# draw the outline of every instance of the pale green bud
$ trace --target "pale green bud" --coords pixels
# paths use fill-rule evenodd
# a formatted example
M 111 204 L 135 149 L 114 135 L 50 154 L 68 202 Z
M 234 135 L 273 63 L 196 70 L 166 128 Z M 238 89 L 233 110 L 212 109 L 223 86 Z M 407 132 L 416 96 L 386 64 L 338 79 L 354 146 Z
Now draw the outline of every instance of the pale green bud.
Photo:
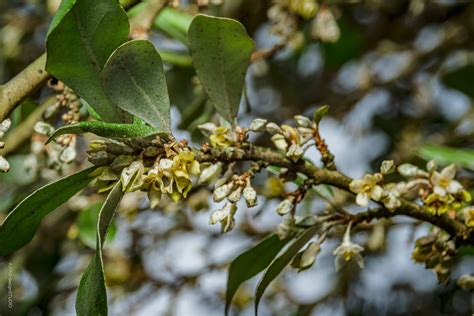
M 398 167 L 398 172 L 402 175 L 406 177 L 412 177 L 418 175 L 419 168 L 413 165 L 409 164 L 403 164 Z
M 272 136 L 271 139 L 275 146 L 276 147 L 281 150 L 286 151 L 288 147 L 288 143 L 286 141 L 285 137 L 281 134 L 276 134 Z
M 296 122 L 297 125 L 301 127 L 310 128 L 312 124 L 312 121 L 308 118 L 304 116 L 300 115 L 296 115 L 294 118 Z
M 276 210 L 279 215 L 282 216 L 283 216 L 291 212 L 294 206 L 293 201 L 289 199 L 285 199 L 278 205 Z
M 252 121 L 249 127 L 249 130 L 255 132 L 261 132 L 265 131 L 265 127 L 267 123 L 267 120 L 259 118 L 257 118 Z
M 300 146 L 296 144 L 292 144 L 288 150 L 287 155 L 288 158 L 294 162 L 297 162 L 303 155 L 304 154 Z
M 266 127 L 267 132 L 273 135 L 278 134 L 283 134 L 283 131 L 280 126 L 276 125 L 278 124 L 271 122 L 267 124 Z
M 238 187 L 238 188 L 232 191 L 228 196 L 228 200 L 231 202 L 236 203 L 240 200 L 242 192 L 242 188 L 240 187 Z
M 432 172 L 436 171 L 438 166 L 436 161 L 434 160 L 430 160 L 429 162 L 428 160 L 427 166 L 427 170 L 428 172 Z
M 230 193 L 233 187 L 233 183 L 229 183 L 218 187 L 214 190 L 213 196 L 213 200 L 216 202 L 219 202 L 225 199 Z
M 254 188 L 252 188 L 249 184 L 243 191 L 243 195 L 247 205 L 249 208 L 257 205 L 257 193 Z

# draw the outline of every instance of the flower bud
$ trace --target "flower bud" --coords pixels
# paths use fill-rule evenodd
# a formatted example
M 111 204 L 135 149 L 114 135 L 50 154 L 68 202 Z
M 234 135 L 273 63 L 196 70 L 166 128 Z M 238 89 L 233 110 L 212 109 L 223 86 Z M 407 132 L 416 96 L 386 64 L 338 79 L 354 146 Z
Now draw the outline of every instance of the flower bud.
M 427 164 L 427 170 L 428 172 L 432 172 L 436 171 L 438 166 L 436 161 L 434 160 L 430 160 Z
M 89 153 L 88 160 L 93 164 L 97 166 L 102 166 L 110 164 L 115 158 L 115 155 L 109 153 L 105 151 L 97 151 L 99 152 L 95 152 Z
M 6 132 L 10 129 L 11 125 L 11 120 L 9 119 L 5 119 L 2 123 L 1 121 L 0 128 L 0 132 L 6 133 L 4 132 Z
M 297 233 L 298 229 L 295 224 L 295 219 L 291 216 L 286 216 L 282 222 L 278 225 L 277 230 L 277 235 L 280 240 L 284 240 L 293 236 Z
M 142 162 L 140 161 L 135 161 L 128 167 L 123 169 L 121 175 L 122 187 L 124 192 L 133 190 L 134 188 L 138 183 L 144 171 L 144 166 Z
M 231 230 L 232 230 L 235 225 L 234 215 L 237 210 L 237 207 L 235 203 L 231 203 L 229 202 L 225 204 L 225 206 L 221 209 L 217 210 L 213 212 L 212 213 L 209 220 L 209 224 L 213 225 L 219 222 L 220 222 L 221 226 L 221 233 L 225 233 L 230 231 Z
M 213 199 L 215 202 L 219 202 L 226 198 L 230 193 L 233 187 L 233 183 L 231 182 L 232 183 L 225 184 L 216 188 L 214 191 L 213 195 Z
M 253 207 L 257 205 L 257 194 L 254 188 L 249 185 L 243 190 L 243 195 L 247 205 L 248 208 Z
M 285 199 L 278 205 L 276 210 L 279 215 L 282 216 L 283 216 L 291 212 L 294 207 L 293 201 L 289 199 Z
M 275 123 L 271 122 L 267 124 L 266 127 L 267 132 L 273 135 L 278 134 L 283 134 L 283 130 Z
M 66 163 L 69 163 L 73 161 L 76 157 L 77 153 L 75 148 L 73 147 L 75 146 L 68 146 L 62 151 L 60 156 L 60 160 Z
M 470 291 L 474 290 L 474 275 L 464 274 L 458 279 L 457 283 L 462 289 L 466 291 Z
M 222 170 L 222 165 L 221 161 L 211 165 L 203 170 L 202 171 L 200 175 L 198 183 L 200 184 L 204 184 L 209 183 L 216 179 L 220 174 Z
M 320 253 L 320 246 L 318 243 L 312 242 L 307 247 L 303 252 L 301 252 L 299 257 L 296 263 L 298 264 L 297 268 L 301 271 L 305 270 L 311 267 L 314 263 L 318 254 Z
M 231 202 L 236 203 L 240 200 L 242 192 L 242 188 L 240 187 L 239 187 L 234 190 L 228 195 L 228 200 Z
M 10 166 L 7 160 L 2 156 L 0 156 L 0 170 L 1 172 L 5 172 L 5 173 L 9 171 L 10 167 Z
M 325 105 L 317 109 L 314 113 L 313 117 L 313 121 L 317 124 L 319 124 L 322 118 L 326 115 L 329 110 L 329 106 L 327 105 Z
M 287 157 L 294 162 L 297 162 L 303 155 L 304 154 L 300 146 L 296 144 L 292 144 L 289 149 L 287 153 Z
M 255 132 L 263 132 L 267 123 L 267 120 L 259 118 L 257 118 L 252 121 L 249 127 L 249 130 Z
M 198 125 L 198 127 L 204 135 L 208 137 L 209 136 L 217 129 L 217 126 L 213 123 L 206 123 L 204 124 Z
M 323 42 L 335 43 L 339 40 L 340 36 L 340 30 L 334 16 L 330 10 L 324 7 L 322 7 L 319 11 L 314 20 L 312 26 L 311 31 L 311 35 L 315 38 L 319 38 Z
M 298 115 L 294 117 L 297 125 L 301 127 L 310 128 L 312 124 L 311 120 L 310 119 L 306 117 L 301 115 Z
M 398 172 L 402 175 L 406 177 L 412 177 L 417 175 L 419 170 L 419 168 L 413 165 L 409 164 L 403 164 L 398 167 Z
M 148 147 L 143 151 L 143 155 L 146 157 L 155 157 L 160 153 L 160 149 L 156 147 Z
M 107 149 L 107 145 L 105 141 L 103 140 L 94 140 L 89 143 L 89 148 L 88 152 L 90 153 L 93 152 L 104 151 Z
M 394 172 L 396 168 L 395 169 L 395 164 L 393 160 L 384 160 L 381 165 L 380 170 L 383 175 L 390 174 Z
M 288 145 L 285 138 L 282 134 L 276 134 L 271 137 L 271 139 L 272 141 L 277 148 L 281 150 L 286 151 L 288 147 Z
M 54 131 L 54 127 L 49 124 L 45 122 L 39 121 L 34 126 L 34 131 L 39 134 L 45 135 L 46 136 L 50 136 Z

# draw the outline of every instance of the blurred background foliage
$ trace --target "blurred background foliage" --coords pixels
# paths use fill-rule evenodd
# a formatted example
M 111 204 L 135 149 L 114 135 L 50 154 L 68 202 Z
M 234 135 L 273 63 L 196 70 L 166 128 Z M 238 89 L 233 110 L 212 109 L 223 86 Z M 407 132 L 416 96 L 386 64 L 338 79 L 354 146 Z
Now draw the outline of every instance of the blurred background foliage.
M 473 145 L 474 121 L 474 2 L 465 0 L 300 0 L 225 0 L 221 1 L 172 1 L 176 7 L 166 7 L 155 20 L 149 36 L 164 60 L 172 105 L 173 132 L 178 139 L 186 138 L 198 143 L 203 137 L 196 130 L 197 125 L 217 118 L 196 78 L 185 43 L 187 29 L 193 14 L 199 12 L 235 18 L 244 24 L 259 50 L 272 52 L 253 61 L 248 71 L 238 120 L 245 126 L 256 116 L 280 123 L 298 114 L 310 115 L 317 106 L 331 104 L 330 114 L 321 122 L 321 132 L 335 155 L 338 168 L 352 177 L 360 177 L 364 172 L 376 170 L 383 159 L 393 159 L 396 163 L 407 162 L 422 166 L 426 160 L 435 159 L 441 164 L 456 163 L 461 169 L 459 174 L 464 187 L 473 187 L 474 153 Z M 279 202 L 272 199 L 283 189 L 277 179 L 261 177 L 259 193 L 268 198 L 255 210 L 238 212 L 236 230 L 221 236 L 216 228 L 206 224 L 213 205 L 206 188 L 194 189 L 187 204 L 161 203 L 157 210 L 150 210 L 143 195 L 138 192 L 126 196 L 104 252 L 111 315 L 222 315 L 227 265 L 239 253 L 273 230 L 281 221 L 273 210 Z M 414 240 L 431 228 L 403 218 L 371 224 L 355 238 L 365 246 L 366 269 L 361 271 L 351 267 L 338 274 L 334 272 L 332 251 L 337 244 L 336 240 L 326 242 L 315 266 L 301 274 L 290 269 L 271 286 L 261 305 L 261 315 L 472 315 L 472 294 L 461 290 L 454 280 L 438 286 L 435 274 L 410 259 Z M 80 276 L 92 254 L 95 241 L 93 226 L 103 197 L 90 190 L 71 201 L 44 221 L 37 237 L 14 257 L 0 260 L 0 313 L 10 315 L 5 301 L 9 270 L 13 273 L 15 315 L 73 315 L 75 294 Z M 0 151 L 10 162 L 11 172 L 0 175 L 0 220 L 25 196 L 36 188 L 84 164 L 87 138 L 77 140 L 77 155 L 71 164 L 60 163 L 53 147 L 43 148 L 45 138 L 33 131 L 34 122 L 45 117 L 45 110 L 55 104 L 53 84 L 36 91 L 14 111 L 5 149 Z M 42 53 L 49 24 L 60 0 L 2 0 L 0 6 L 0 79 L 5 83 Z M 251 315 L 253 280 L 238 292 L 233 313 Z M 474 270 L 473 249 L 464 246 L 453 270 L 453 279 Z M 301 205 L 302 211 L 323 209 L 327 205 L 320 199 L 310 199 Z M 122 0 L 131 17 L 136 16 L 144 4 L 136 0 Z M 319 164 L 319 154 L 315 150 L 308 153 L 310 159 Z

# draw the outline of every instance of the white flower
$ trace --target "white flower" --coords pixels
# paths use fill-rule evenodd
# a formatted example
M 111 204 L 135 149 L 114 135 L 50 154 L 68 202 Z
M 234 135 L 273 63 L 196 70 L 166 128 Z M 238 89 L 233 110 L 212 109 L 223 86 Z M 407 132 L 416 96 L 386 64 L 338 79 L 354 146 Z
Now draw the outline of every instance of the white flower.
M 233 187 L 233 183 L 231 181 L 230 183 L 222 185 L 215 189 L 213 194 L 213 198 L 215 202 L 219 202 L 226 198 L 230 193 Z
M 347 228 L 343 238 L 343 242 L 335 249 L 333 253 L 336 257 L 335 262 L 336 271 L 339 271 L 344 265 L 352 260 L 354 260 L 361 269 L 365 268 L 364 267 L 364 262 L 363 258 L 360 253 L 364 250 L 361 246 L 352 242 L 350 236 L 351 222 Z
M 212 164 L 207 168 L 206 168 L 201 172 L 198 183 L 201 184 L 209 183 L 216 179 L 222 171 L 222 165 L 221 161 L 216 163 Z
M 384 190 L 380 185 L 376 184 L 382 180 L 381 174 L 369 175 L 371 174 L 365 174 L 363 179 L 356 179 L 351 182 L 349 186 L 351 191 L 357 194 L 356 199 L 356 203 L 361 206 L 366 206 L 371 198 L 373 201 L 378 201 L 382 198 Z
M 456 172 L 456 165 L 452 164 L 442 169 L 441 173 L 434 171 L 431 176 L 430 180 L 434 187 L 433 192 L 443 197 L 448 193 L 453 194 L 458 194 L 463 192 L 464 190 L 463 186 L 457 181 L 454 179 Z
M 212 212 L 210 218 L 209 222 L 212 226 L 213 225 L 219 222 L 221 225 L 221 233 L 225 233 L 231 231 L 235 225 L 235 222 L 234 215 L 237 209 L 237 207 L 235 203 L 233 203 L 227 202 L 223 208 Z
M 240 200 L 242 191 L 242 187 L 238 187 L 232 191 L 227 197 L 230 202 L 236 203 Z
M 140 161 L 135 161 L 128 167 L 123 169 L 121 174 L 122 188 L 124 192 L 130 192 L 141 186 L 142 182 L 142 177 L 144 170 L 144 164 Z

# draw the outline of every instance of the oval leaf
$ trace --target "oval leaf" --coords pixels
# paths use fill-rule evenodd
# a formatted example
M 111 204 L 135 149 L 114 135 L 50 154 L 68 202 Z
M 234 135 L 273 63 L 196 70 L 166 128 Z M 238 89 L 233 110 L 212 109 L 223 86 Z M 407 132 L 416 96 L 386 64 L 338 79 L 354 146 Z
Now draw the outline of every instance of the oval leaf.
M 254 44 L 251 38 L 247 34 L 245 29 L 242 24 L 237 21 L 231 19 L 214 17 L 203 15 L 197 15 L 193 20 L 188 31 L 188 43 L 191 55 L 196 72 L 205 90 L 216 109 L 227 121 L 232 122 L 237 114 L 242 93 L 245 76 L 250 60 L 251 54 L 254 48 Z
M 91 167 L 53 183 L 47 185 L 34 192 L 26 198 L 8 215 L 0 229 L 0 256 L 4 256 L 10 254 L 25 245 L 33 238 L 35 233 L 43 218 L 62 204 L 71 198 L 75 194 L 86 186 L 93 178 L 88 175 L 97 167 Z
M 101 85 L 100 73 L 108 58 L 114 50 L 128 39 L 129 25 L 127 15 L 116 0 L 68 0 L 62 2 L 61 6 L 51 24 L 46 41 L 47 57 L 46 70 L 71 88 L 86 101 L 91 104 L 104 120 L 111 122 L 131 122 L 131 116 L 114 105 L 107 97 Z M 108 36 L 99 36 L 106 33 Z
M 277 235 L 273 234 L 265 239 L 255 246 L 239 255 L 230 265 L 227 284 L 226 299 L 225 314 L 228 315 L 229 308 L 233 297 L 241 284 L 245 281 L 251 278 L 268 267 L 268 266 L 287 243 L 288 243 L 289 239 L 284 240 L 280 240 Z
M 66 125 L 59 128 L 51 135 L 47 141 L 47 143 L 64 134 L 75 134 L 92 133 L 102 137 L 115 138 L 144 137 L 155 134 L 158 132 L 153 128 L 143 124 L 128 124 L 108 123 L 96 121 L 88 121 L 69 125 Z
M 135 40 L 126 43 L 116 49 L 107 62 L 102 73 L 103 86 L 109 98 L 122 109 L 138 117 L 159 131 L 166 132 L 170 132 L 170 105 L 165 77 L 162 62 L 160 57 L 152 43 L 145 40 Z
M 308 229 L 291 245 L 290 245 L 286 251 L 271 264 L 265 272 L 257 287 L 255 296 L 255 314 L 258 315 L 258 307 L 260 300 L 269 284 L 278 276 L 281 272 L 291 261 L 305 244 L 310 241 L 320 228 L 319 225 Z
M 107 297 L 104 273 L 103 268 L 102 249 L 107 233 L 109 227 L 115 214 L 116 209 L 123 196 L 121 183 L 119 180 L 112 189 L 100 211 L 97 224 L 96 253 L 91 260 L 81 279 L 76 298 L 76 309 L 77 315 L 96 315 L 98 316 L 107 315 Z

